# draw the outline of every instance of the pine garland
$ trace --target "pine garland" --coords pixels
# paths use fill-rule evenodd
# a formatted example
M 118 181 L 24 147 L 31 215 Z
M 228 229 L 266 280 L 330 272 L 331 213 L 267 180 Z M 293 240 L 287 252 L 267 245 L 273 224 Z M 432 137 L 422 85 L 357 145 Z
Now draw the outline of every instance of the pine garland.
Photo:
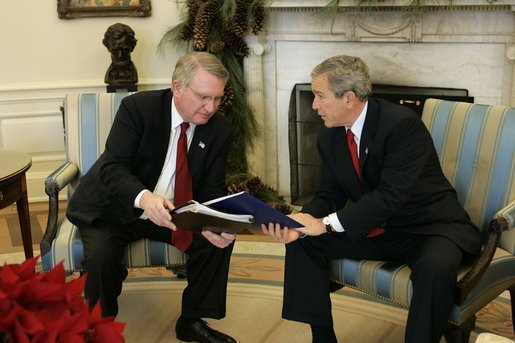
M 164 49 L 167 45 L 178 46 L 183 44 L 196 51 L 206 51 L 214 54 L 220 59 L 229 72 L 230 78 L 225 90 L 226 100 L 219 108 L 218 112 L 225 115 L 232 123 L 235 133 L 234 147 L 229 158 L 228 175 L 246 173 L 248 168 L 246 153 L 252 146 L 258 131 L 258 126 L 254 113 L 246 99 L 247 91 L 244 81 L 243 64 L 243 58 L 248 56 L 250 51 L 244 39 L 245 35 L 250 33 L 257 34 L 263 30 L 265 17 L 264 12 L 264 0 L 187 0 L 182 3 L 182 22 L 167 31 L 162 38 L 159 44 L 159 50 Z
M 162 38 L 159 44 L 159 50 L 163 49 L 169 45 L 176 47 L 183 44 L 196 51 L 207 51 L 217 56 L 222 62 L 230 74 L 224 93 L 227 99 L 218 107 L 218 112 L 226 116 L 233 126 L 235 137 L 228 163 L 227 183 L 229 187 L 229 192 L 247 191 L 257 197 L 283 212 L 289 214 L 291 209 L 277 191 L 261 182 L 259 178 L 248 174 L 247 150 L 252 147 L 253 142 L 258 132 L 258 125 L 253 111 L 246 99 L 247 91 L 244 79 L 243 64 L 243 58 L 248 56 L 250 51 L 244 39 L 247 34 L 258 34 L 263 30 L 265 21 L 264 0 L 185 0 L 182 7 L 182 22 L 168 30 Z

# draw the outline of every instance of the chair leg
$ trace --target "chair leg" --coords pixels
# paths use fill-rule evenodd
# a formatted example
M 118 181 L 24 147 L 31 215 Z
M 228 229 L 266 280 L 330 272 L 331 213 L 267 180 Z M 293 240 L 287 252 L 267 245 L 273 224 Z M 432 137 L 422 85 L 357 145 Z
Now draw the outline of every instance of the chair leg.
M 453 324 L 449 324 L 446 331 L 444 335 L 446 343 L 468 343 L 470 338 L 470 334 L 475 327 L 476 316 L 474 314 L 459 326 Z
M 515 284 L 509 288 L 511 303 L 512 322 L 512 328 L 515 336 Z

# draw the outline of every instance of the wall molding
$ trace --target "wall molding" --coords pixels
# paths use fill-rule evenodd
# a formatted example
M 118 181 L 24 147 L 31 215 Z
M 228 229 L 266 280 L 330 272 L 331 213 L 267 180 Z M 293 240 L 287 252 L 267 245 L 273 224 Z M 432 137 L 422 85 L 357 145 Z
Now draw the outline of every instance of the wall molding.
M 62 122 L 62 114 L 60 110 L 66 93 L 75 92 L 93 93 L 106 91 L 106 84 L 98 80 L 78 80 L 74 81 L 38 82 L 31 83 L 0 84 L 0 149 L 7 149 L 18 150 L 29 154 L 32 158 L 32 166 L 27 173 L 29 202 L 44 201 L 48 199 L 44 191 L 44 181 L 46 177 L 65 161 L 64 140 Z M 147 90 L 169 87 L 171 82 L 169 79 L 139 79 L 138 90 Z
M 512 1 L 508 0 L 498 0 L 494 3 L 490 3 L 486 0 L 425 0 L 419 7 L 424 10 L 441 11 L 459 10 L 474 11 L 497 10 L 506 10 L 515 11 L 515 7 Z M 315 12 L 326 6 L 328 2 L 327 0 L 275 0 L 264 7 L 275 11 L 292 10 L 305 12 L 310 11 Z M 360 6 L 367 11 L 386 11 L 399 10 L 406 11 L 414 8 L 411 0 L 379 0 L 374 4 Z M 338 7 L 339 11 L 359 11 L 358 0 L 340 0 Z
M 0 85 L 0 95 L 3 93 L 20 93 L 35 91 L 60 91 L 65 93 L 70 92 L 90 89 L 94 91 L 105 91 L 106 84 L 96 79 L 94 80 L 74 80 L 47 82 L 1 84 Z M 148 89 L 159 87 L 169 87 L 171 82 L 170 79 L 143 78 L 139 80 L 138 84 L 139 88 Z

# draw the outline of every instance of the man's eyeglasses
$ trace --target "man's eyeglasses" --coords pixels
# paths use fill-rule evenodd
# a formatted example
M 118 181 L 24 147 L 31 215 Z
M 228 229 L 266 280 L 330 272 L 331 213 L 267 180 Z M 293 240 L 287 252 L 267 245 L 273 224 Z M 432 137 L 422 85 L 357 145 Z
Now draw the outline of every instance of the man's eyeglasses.
M 206 104 L 211 102 L 212 101 L 216 104 L 218 105 L 222 103 L 226 100 L 226 96 L 225 95 L 219 96 L 209 96 L 201 94 L 196 91 L 189 86 L 187 86 L 192 92 L 202 103 Z

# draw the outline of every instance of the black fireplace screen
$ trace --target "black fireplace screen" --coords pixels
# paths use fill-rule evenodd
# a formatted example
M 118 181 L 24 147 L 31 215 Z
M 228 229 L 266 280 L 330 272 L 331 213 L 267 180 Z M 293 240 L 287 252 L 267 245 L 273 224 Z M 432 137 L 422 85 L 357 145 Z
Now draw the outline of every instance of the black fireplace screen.
M 314 98 L 310 83 L 296 84 L 293 89 L 290 100 L 289 117 L 289 144 L 291 188 L 291 200 L 293 205 L 303 205 L 309 201 L 313 195 L 319 182 L 321 162 L 316 146 L 317 137 L 323 127 L 323 122 L 312 108 L 312 103 Z M 430 87 L 416 87 L 374 84 L 372 88 L 372 96 L 384 98 L 411 108 L 421 116 L 424 103 L 427 98 L 435 98 L 458 101 L 473 102 L 474 98 L 469 96 L 467 89 L 440 88 Z

